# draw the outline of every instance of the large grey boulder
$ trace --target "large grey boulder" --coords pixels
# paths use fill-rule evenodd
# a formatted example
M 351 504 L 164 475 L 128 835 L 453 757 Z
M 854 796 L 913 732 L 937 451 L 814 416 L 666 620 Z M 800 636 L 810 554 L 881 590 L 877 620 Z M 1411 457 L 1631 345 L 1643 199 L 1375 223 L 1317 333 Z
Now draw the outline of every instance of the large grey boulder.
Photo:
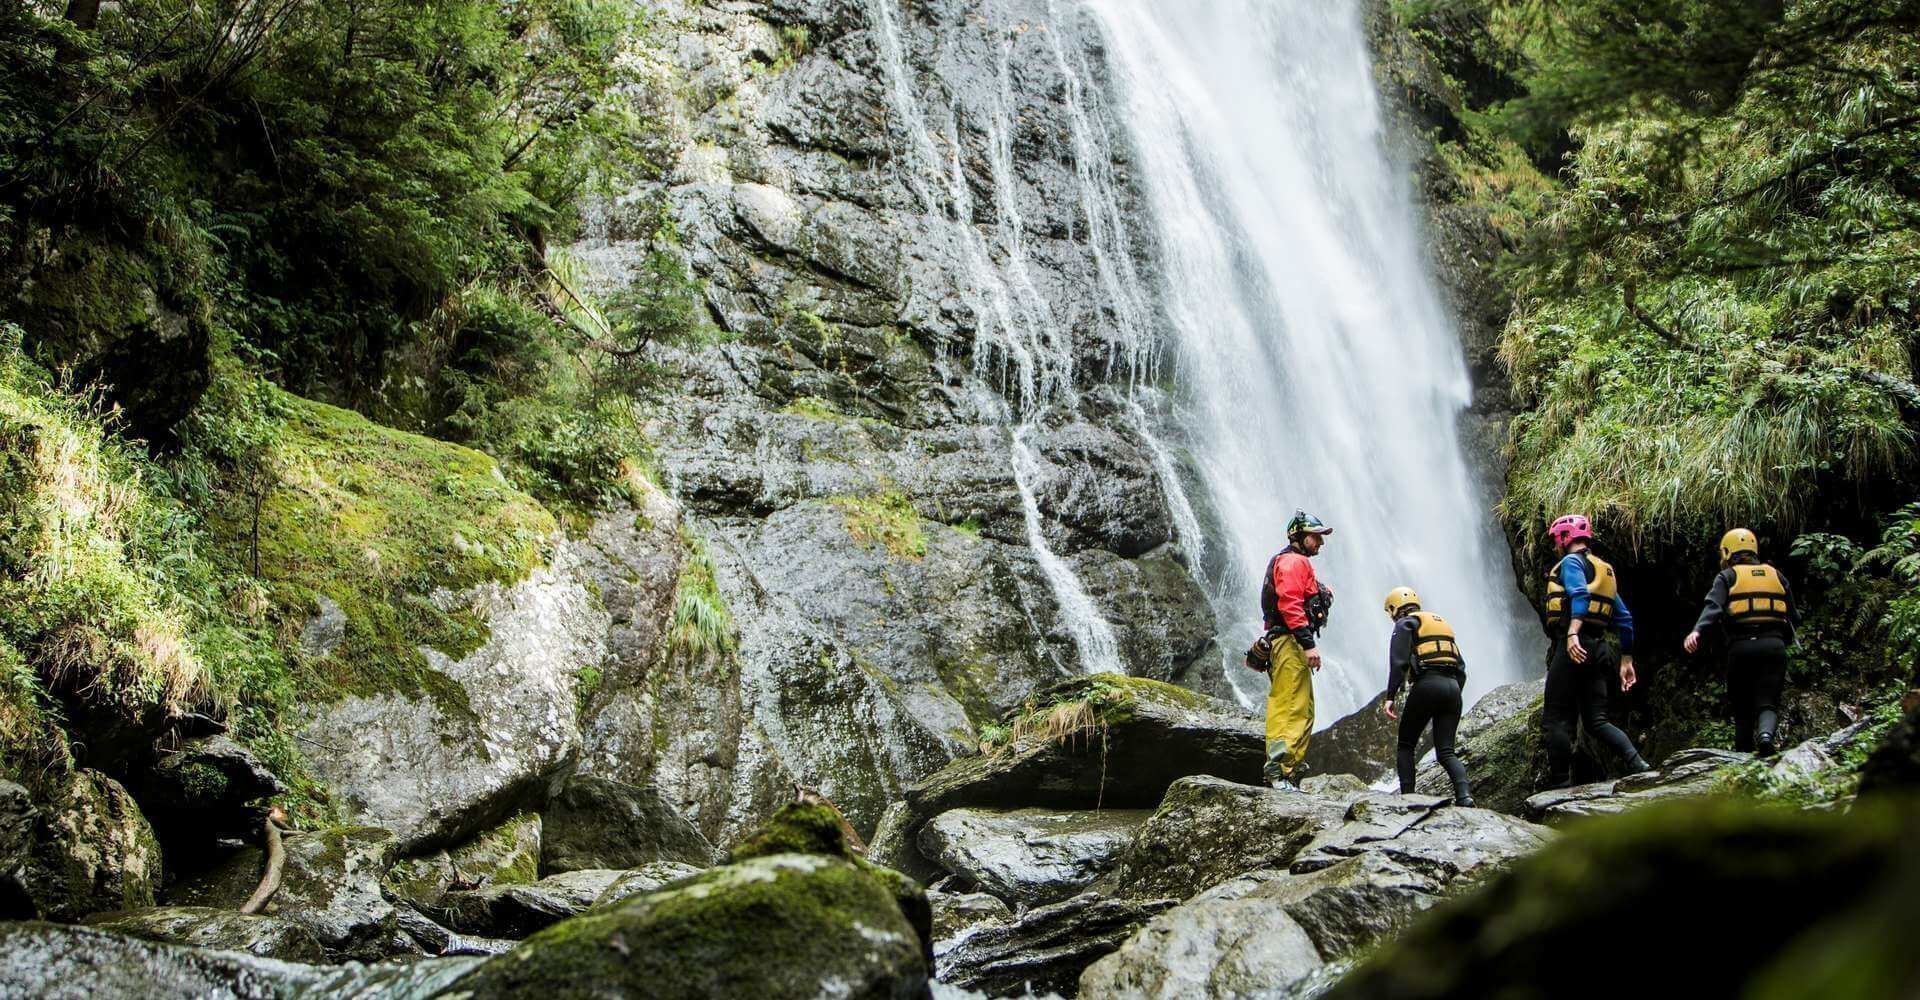
M 1172 900 L 1120 900 L 1089 892 L 1064 901 L 1030 909 L 1005 922 L 980 924 L 935 945 L 937 977 L 944 984 L 995 996 L 1058 993 L 1071 994 L 1087 966 L 1118 948 L 1152 917 L 1174 905 Z
M 1314 733 L 1304 759 L 1306 773 L 1316 775 L 1349 774 L 1371 783 L 1394 772 L 1399 723 L 1385 718 L 1380 709 L 1386 697 L 1383 693 L 1376 695 L 1363 706 L 1324 729 Z M 1431 738 L 1424 734 L 1418 752 L 1424 754 L 1431 749 Z
M 1042 693 L 1033 712 L 1019 713 L 1010 720 L 1018 735 L 994 751 L 960 759 L 912 786 L 889 812 L 872 842 L 872 857 L 918 878 L 932 871 L 916 840 L 922 826 L 936 815 L 958 808 L 1146 808 L 1156 805 L 1171 783 L 1187 775 L 1208 774 L 1249 783 L 1258 782 L 1264 758 L 1264 734 L 1260 723 L 1249 713 L 1172 685 L 1140 678 L 1097 675 L 1070 681 Z
M 1468 770 L 1476 806 L 1514 815 L 1527 815 L 1526 802 L 1543 775 L 1544 759 L 1540 735 L 1544 680 L 1507 684 L 1485 695 L 1463 716 L 1455 749 Z M 1437 762 L 1425 762 L 1417 773 L 1416 792 L 1425 795 L 1451 795 L 1451 781 Z
M 167 942 L 212 950 L 242 952 L 256 957 L 305 962 L 323 962 L 325 955 L 319 940 L 304 925 L 282 917 L 262 914 L 247 915 L 231 909 L 180 906 L 151 909 L 88 922 L 90 926 L 155 941 Z
M 1380 855 L 1356 857 L 1319 871 L 1300 875 L 1270 870 L 1236 879 L 1156 917 L 1112 954 L 1091 965 L 1079 982 L 1079 995 L 1094 1000 L 1113 998 L 1159 998 L 1269 996 L 1392 933 L 1436 900 L 1440 884 Z
M 396 843 L 392 832 L 371 827 L 341 827 L 287 835 L 284 840 L 285 857 L 280 888 L 267 904 L 266 912 L 305 927 L 318 939 L 330 957 L 373 961 L 394 952 L 399 931 L 397 911 L 383 892 L 382 879 L 392 864 Z M 266 862 L 262 850 L 242 850 L 222 866 L 175 887 L 169 894 L 172 904 L 237 909 L 256 889 Z
M 585 912 L 624 874 L 617 870 L 584 869 L 552 875 L 530 884 L 511 884 L 447 893 L 441 907 L 447 926 L 459 932 L 494 938 L 523 938 L 567 918 Z
M 672 883 L 698 874 L 699 870 L 693 866 L 676 862 L 657 862 L 619 873 L 593 901 L 595 907 L 609 906 L 635 896 L 650 893 Z
M 551 801 L 543 815 L 544 822 L 541 870 L 549 874 L 584 869 L 628 869 L 659 861 L 679 862 L 704 867 L 719 861 L 719 854 L 703 835 L 668 802 L 656 787 L 630 785 L 604 778 L 576 777 Z
M 665 998 L 828 996 L 909 999 L 925 994 L 929 974 L 918 933 L 904 916 L 889 885 L 849 862 L 820 855 L 778 854 L 720 867 L 663 889 L 572 920 L 530 938 L 514 951 L 490 960 L 457 984 L 462 994 L 479 1000 L 536 995 L 642 995 Z
M 488 638 L 478 649 L 457 659 L 423 648 L 429 667 L 456 695 L 408 695 L 394 692 L 347 696 L 334 702 L 309 706 L 299 733 L 306 745 L 326 749 L 309 757 L 316 778 L 334 791 L 336 800 L 355 821 L 392 830 L 402 851 L 411 852 L 454 844 L 550 793 L 554 780 L 579 752 L 581 739 L 577 715 L 579 671 L 602 661 L 608 619 L 578 568 L 580 557 L 573 543 L 562 542 L 552 562 L 511 585 L 487 584 L 460 595 L 437 595 L 450 606 L 472 607 L 486 624 Z
M 1027 906 L 1055 902 L 1075 895 L 1113 867 L 1147 814 L 1140 810 L 1075 811 L 959 809 L 936 816 L 919 833 L 921 855 L 961 880 L 1012 904 Z
M 1343 799 L 1231 782 L 1206 775 L 1177 780 L 1127 849 L 1116 880 L 1115 892 L 1131 897 L 1186 899 L 1241 873 L 1270 868 L 1285 868 L 1316 836 L 1343 822 L 1348 810 Z
M 1318 835 L 1296 855 L 1289 868 L 1293 873 L 1306 873 L 1335 865 L 1348 858 L 1377 853 L 1424 875 L 1446 882 L 1496 871 L 1543 846 L 1551 835 L 1551 830 L 1487 809 L 1453 807 L 1445 797 L 1406 796 L 1378 794 L 1360 798 L 1349 805 L 1345 822 Z
M 99 772 L 82 769 L 62 777 L 33 812 L 32 847 L 19 880 L 38 917 L 73 922 L 92 912 L 150 908 L 163 878 L 161 849 L 153 830 L 130 794 L 118 782 Z M 14 799 L 13 828 L 17 837 L 20 799 Z
M 294 988 L 317 979 L 310 967 L 253 956 L 240 951 L 216 951 L 158 942 L 105 929 L 33 923 L 0 923 L 0 996 L 49 1000 L 101 1000 L 108 997 L 140 997 L 164 1000 L 279 1000 L 292 994 Z

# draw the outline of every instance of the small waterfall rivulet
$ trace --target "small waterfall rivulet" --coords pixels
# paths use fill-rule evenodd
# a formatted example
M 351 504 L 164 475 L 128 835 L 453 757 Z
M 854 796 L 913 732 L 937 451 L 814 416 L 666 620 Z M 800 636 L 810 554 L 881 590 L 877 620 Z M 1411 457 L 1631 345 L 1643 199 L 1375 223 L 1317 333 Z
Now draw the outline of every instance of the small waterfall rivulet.
M 1256 634 L 1259 577 L 1296 505 L 1315 512 L 1337 528 L 1316 569 L 1337 592 L 1333 624 L 1322 642 L 1329 662 L 1316 684 L 1322 724 L 1357 707 L 1383 687 L 1387 621 L 1378 609 L 1384 592 L 1407 583 L 1459 628 L 1470 663 L 1469 697 L 1523 675 L 1520 624 L 1526 621 L 1494 522 L 1463 455 L 1455 424 L 1470 395 L 1456 332 L 1427 271 L 1409 182 L 1387 152 L 1359 5 L 1308 0 L 1212 0 L 1174 5 L 1152 0 L 1082 0 L 1101 30 L 1128 134 L 1157 240 L 1160 302 L 1171 328 L 1174 433 L 1189 451 L 1197 493 L 1211 512 L 1211 581 L 1227 656 Z

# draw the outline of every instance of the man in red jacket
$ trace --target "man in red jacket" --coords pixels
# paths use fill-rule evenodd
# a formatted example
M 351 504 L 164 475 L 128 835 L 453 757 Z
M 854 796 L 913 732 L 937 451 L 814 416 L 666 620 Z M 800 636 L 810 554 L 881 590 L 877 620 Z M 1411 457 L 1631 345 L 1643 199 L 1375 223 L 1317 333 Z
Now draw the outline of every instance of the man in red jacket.
M 1321 550 L 1332 529 L 1313 516 L 1297 510 L 1287 527 L 1289 544 L 1269 562 L 1262 591 L 1262 612 L 1271 649 L 1269 672 L 1270 688 L 1266 706 L 1266 780 L 1275 788 L 1297 788 L 1296 772 L 1303 760 L 1313 726 L 1312 673 L 1321 668 L 1321 653 L 1316 647 L 1316 635 L 1323 626 L 1331 603 L 1331 591 L 1319 584 L 1309 560 Z

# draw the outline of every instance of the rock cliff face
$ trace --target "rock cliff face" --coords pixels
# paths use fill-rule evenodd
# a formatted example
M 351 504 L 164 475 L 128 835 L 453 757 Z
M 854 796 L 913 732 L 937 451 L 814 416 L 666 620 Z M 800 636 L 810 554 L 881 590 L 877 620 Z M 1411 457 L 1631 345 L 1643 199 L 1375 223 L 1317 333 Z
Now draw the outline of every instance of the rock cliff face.
M 660 45 L 640 55 L 660 82 L 671 141 L 651 154 L 667 167 L 663 181 L 603 205 L 576 251 L 604 288 L 626 282 L 666 228 L 706 291 L 713 343 L 664 357 L 678 387 L 654 420 L 665 481 L 708 551 L 739 636 L 733 655 L 676 680 L 665 663 L 646 696 L 608 697 L 585 723 L 589 729 L 657 732 L 661 749 L 585 755 L 587 768 L 632 769 L 636 755 L 659 778 L 719 841 L 755 822 L 792 782 L 821 788 L 864 830 L 903 786 L 973 746 L 977 728 L 1053 682 L 1100 667 L 1226 693 L 1208 600 L 1185 563 L 1166 461 L 1132 387 L 1154 377 L 1154 346 L 1138 287 L 1146 248 L 1128 245 L 1126 153 L 1102 104 L 1097 37 L 1055 4 L 827 0 L 715 3 L 663 3 Z

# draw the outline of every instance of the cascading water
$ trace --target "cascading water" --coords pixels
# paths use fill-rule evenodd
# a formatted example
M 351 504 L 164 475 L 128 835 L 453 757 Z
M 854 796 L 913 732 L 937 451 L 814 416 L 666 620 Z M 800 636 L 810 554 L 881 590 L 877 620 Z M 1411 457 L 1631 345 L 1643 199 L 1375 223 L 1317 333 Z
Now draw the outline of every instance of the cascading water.
M 1469 384 L 1453 328 L 1425 269 L 1409 187 L 1387 155 L 1359 5 L 1308 0 L 1212 0 L 1174 5 L 1157 0 L 1080 0 L 1101 28 L 1158 243 L 1162 305 L 1171 324 L 1178 400 L 1171 409 L 1216 522 L 1207 546 L 1219 568 L 1211 581 L 1229 656 L 1257 632 L 1259 573 L 1284 542 L 1284 523 L 1297 505 L 1337 526 L 1316 569 L 1338 592 L 1333 625 L 1323 639 L 1328 664 L 1315 683 L 1322 724 L 1358 707 L 1384 686 L 1386 619 L 1376 609 L 1388 588 L 1407 583 L 1460 630 L 1470 663 L 1469 696 L 1522 676 L 1519 624 L 1527 618 L 1510 581 L 1500 540 L 1463 456 L 1455 423 L 1468 401 Z
M 1034 483 L 1040 461 L 1030 440 L 1048 406 L 1071 404 L 1074 396 L 1074 352 L 1071 337 L 1031 278 L 1025 227 L 1014 190 L 1012 85 L 1007 58 L 1008 37 L 997 50 L 995 108 L 984 122 L 994 223 L 985 235 L 974 224 L 973 196 L 963 168 L 956 124 L 938 138 L 914 89 L 905 57 L 896 0 L 873 0 L 877 48 L 886 78 L 888 106 L 905 138 L 900 154 L 906 184 L 925 209 L 961 223 L 975 323 L 973 351 L 974 375 L 1005 392 L 1004 398 L 983 391 L 976 394 L 976 405 L 1010 426 L 1011 471 L 1022 506 L 1029 546 L 1058 603 L 1062 621 L 1074 641 L 1080 667 L 1087 672 L 1125 672 L 1114 631 L 1068 562 L 1053 551 L 1047 539 Z M 1110 229 L 1120 224 L 1109 199 L 1100 223 Z M 1081 177 L 1083 198 L 1094 197 L 1094 178 Z M 1093 141 L 1087 135 L 1075 135 L 1076 149 Z M 1075 113 L 1076 130 L 1085 125 L 1085 116 Z M 1103 266 L 1105 280 L 1117 272 Z M 1090 216 L 1100 207 L 1088 204 Z

